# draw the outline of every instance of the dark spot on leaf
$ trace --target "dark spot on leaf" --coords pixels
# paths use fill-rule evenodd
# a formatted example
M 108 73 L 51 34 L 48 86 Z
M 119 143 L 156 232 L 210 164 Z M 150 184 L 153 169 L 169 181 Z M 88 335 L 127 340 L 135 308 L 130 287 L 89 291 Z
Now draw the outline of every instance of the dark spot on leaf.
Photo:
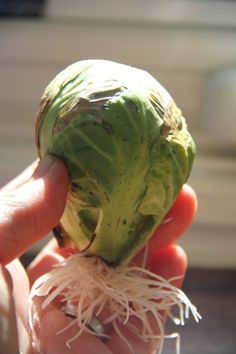
M 127 104 L 130 109 L 136 113 L 140 112 L 139 111 L 139 109 L 137 105 L 137 104 L 132 101 L 128 101 Z
M 165 138 L 166 137 L 168 137 L 171 131 L 171 127 L 168 123 L 164 122 L 161 128 L 161 133 L 160 131 L 161 136 Z
M 109 134 L 110 134 L 110 135 L 114 133 L 114 132 L 111 125 L 108 123 L 103 121 L 101 124 L 102 128 Z
M 82 190 L 82 189 L 78 183 L 74 182 L 72 182 L 71 185 L 71 191 L 74 192 L 78 190 L 78 189 Z

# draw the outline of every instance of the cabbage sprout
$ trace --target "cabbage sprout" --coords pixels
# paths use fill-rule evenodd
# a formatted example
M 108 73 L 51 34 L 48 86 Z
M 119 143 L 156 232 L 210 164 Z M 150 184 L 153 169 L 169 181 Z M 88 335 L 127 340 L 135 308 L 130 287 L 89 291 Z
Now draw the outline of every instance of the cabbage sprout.
M 130 259 L 143 245 L 163 218 L 172 204 L 190 172 L 195 152 L 195 145 L 187 129 L 184 118 L 169 94 L 154 78 L 145 71 L 113 62 L 100 60 L 86 60 L 75 63 L 62 72 L 49 84 L 42 98 L 37 119 L 36 137 L 40 158 L 48 153 L 58 156 L 64 161 L 68 169 L 71 181 L 71 186 L 65 211 L 57 231 L 63 235 L 65 245 L 72 242 L 77 249 L 91 255 L 97 255 L 109 264 L 118 265 Z
M 182 114 L 167 91 L 147 72 L 128 66 L 104 60 L 88 60 L 75 63 L 59 74 L 47 87 L 40 102 L 36 125 L 36 140 L 40 159 L 47 154 L 54 154 L 63 160 L 68 169 L 70 180 L 70 188 L 64 213 L 58 226 L 54 231 L 63 246 L 73 246 L 75 252 L 55 268 L 38 279 L 32 288 L 31 297 L 44 296 L 43 309 L 60 294 L 62 301 L 62 311 L 66 312 L 72 305 L 75 317 L 64 330 L 78 324 L 78 333 L 66 343 L 68 345 L 84 331 L 92 333 L 91 322 L 94 317 L 98 319 L 104 308 L 112 315 L 105 319 L 132 351 L 132 347 L 122 334 L 119 325 L 126 325 L 143 340 L 153 341 L 153 350 L 159 342 L 158 353 L 161 353 L 165 336 L 162 320 L 163 311 L 170 315 L 170 307 L 175 303 L 179 310 L 179 322 L 183 324 L 190 311 L 198 322 L 200 315 L 184 293 L 172 285 L 171 279 L 167 280 L 145 269 L 145 255 L 142 267 L 133 264 L 132 257 L 144 246 L 171 206 L 189 175 L 195 153 L 195 146 Z M 33 339 L 40 353 L 40 343 L 34 330 L 35 307 L 31 306 L 29 316 Z M 154 333 L 148 319 L 150 312 L 159 329 L 159 334 Z M 129 324 L 130 317 L 136 317 L 142 324 L 142 330 Z M 107 338 L 106 332 L 98 336 Z

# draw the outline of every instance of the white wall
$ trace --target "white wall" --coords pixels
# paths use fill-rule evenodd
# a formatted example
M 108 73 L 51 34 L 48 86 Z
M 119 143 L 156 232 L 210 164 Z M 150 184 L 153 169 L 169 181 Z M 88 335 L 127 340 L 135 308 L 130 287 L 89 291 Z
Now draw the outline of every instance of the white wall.
M 44 88 L 57 72 L 76 60 L 88 58 L 104 58 L 114 60 L 144 68 L 154 75 L 172 94 L 183 111 L 196 140 L 199 151 L 190 181 L 199 195 L 199 210 L 193 226 L 189 229 L 181 242 L 188 252 L 190 264 L 197 266 L 218 266 L 227 267 L 236 266 L 236 220 L 235 216 L 236 182 L 235 145 L 230 149 L 230 154 L 222 150 L 215 138 L 202 130 L 202 110 L 204 89 L 208 79 L 214 72 L 227 67 L 236 67 L 236 3 L 228 1 L 143 1 L 139 0 L 115 1 L 108 0 L 96 1 L 75 1 L 51 0 L 47 9 L 47 17 L 39 20 L 0 20 L 0 162 L 1 166 L 0 186 L 6 182 L 35 158 L 36 152 L 34 145 L 34 117 L 39 99 Z

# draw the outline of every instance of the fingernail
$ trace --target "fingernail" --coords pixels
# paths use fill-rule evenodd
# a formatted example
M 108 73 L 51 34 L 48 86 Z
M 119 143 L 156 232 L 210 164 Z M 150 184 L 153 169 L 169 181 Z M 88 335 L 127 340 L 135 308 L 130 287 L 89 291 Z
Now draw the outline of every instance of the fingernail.
M 52 166 L 55 163 L 56 159 L 54 156 L 50 155 L 46 155 L 39 163 L 32 177 L 34 178 L 32 179 L 37 179 L 42 177 L 45 176 Z

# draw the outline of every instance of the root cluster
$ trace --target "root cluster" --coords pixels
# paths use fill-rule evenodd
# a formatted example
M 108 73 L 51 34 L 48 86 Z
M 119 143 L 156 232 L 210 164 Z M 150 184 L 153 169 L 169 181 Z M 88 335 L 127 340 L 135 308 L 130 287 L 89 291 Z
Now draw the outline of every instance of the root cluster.
M 163 313 L 168 313 L 176 323 L 183 325 L 191 313 L 198 323 L 200 316 L 196 308 L 190 301 L 183 291 L 175 287 L 172 283 L 174 279 L 167 280 L 143 268 L 132 264 L 119 266 L 114 268 L 108 265 L 100 259 L 96 257 L 89 257 L 82 254 L 75 254 L 66 259 L 54 268 L 48 273 L 39 278 L 35 283 L 31 292 L 31 296 L 45 296 L 41 309 L 45 309 L 59 294 L 62 299 L 62 309 L 72 305 L 75 310 L 74 317 L 66 328 L 62 328 L 62 332 L 77 323 L 78 331 L 74 337 L 67 342 L 68 347 L 73 340 L 74 340 L 84 331 L 90 332 L 96 335 L 92 330 L 90 326 L 91 321 L 99 316 L 105 308 L 109 315 L 103 321 L 103 325 L 110 324 L 128 346 L 131 346 L 120 330 L 120 325 L 125 325 L 137 335 L 144 340 L 158 340 L 159 349 L 158 353 L 162 352 L 163 344 L 165 336 L 162 317 Z M 173 318 L 170 311 L 174 304 L 178 309 L 178 318 Z M 131 325 L 130 320 L 133 316 L 139 320 L 135 322 L 140 324 L 137 326 Z M 156 326 L 150 325 L 150 315 L 154 321 Z M 107 337 L 106 333 L 101 333 L 98 337 Z

